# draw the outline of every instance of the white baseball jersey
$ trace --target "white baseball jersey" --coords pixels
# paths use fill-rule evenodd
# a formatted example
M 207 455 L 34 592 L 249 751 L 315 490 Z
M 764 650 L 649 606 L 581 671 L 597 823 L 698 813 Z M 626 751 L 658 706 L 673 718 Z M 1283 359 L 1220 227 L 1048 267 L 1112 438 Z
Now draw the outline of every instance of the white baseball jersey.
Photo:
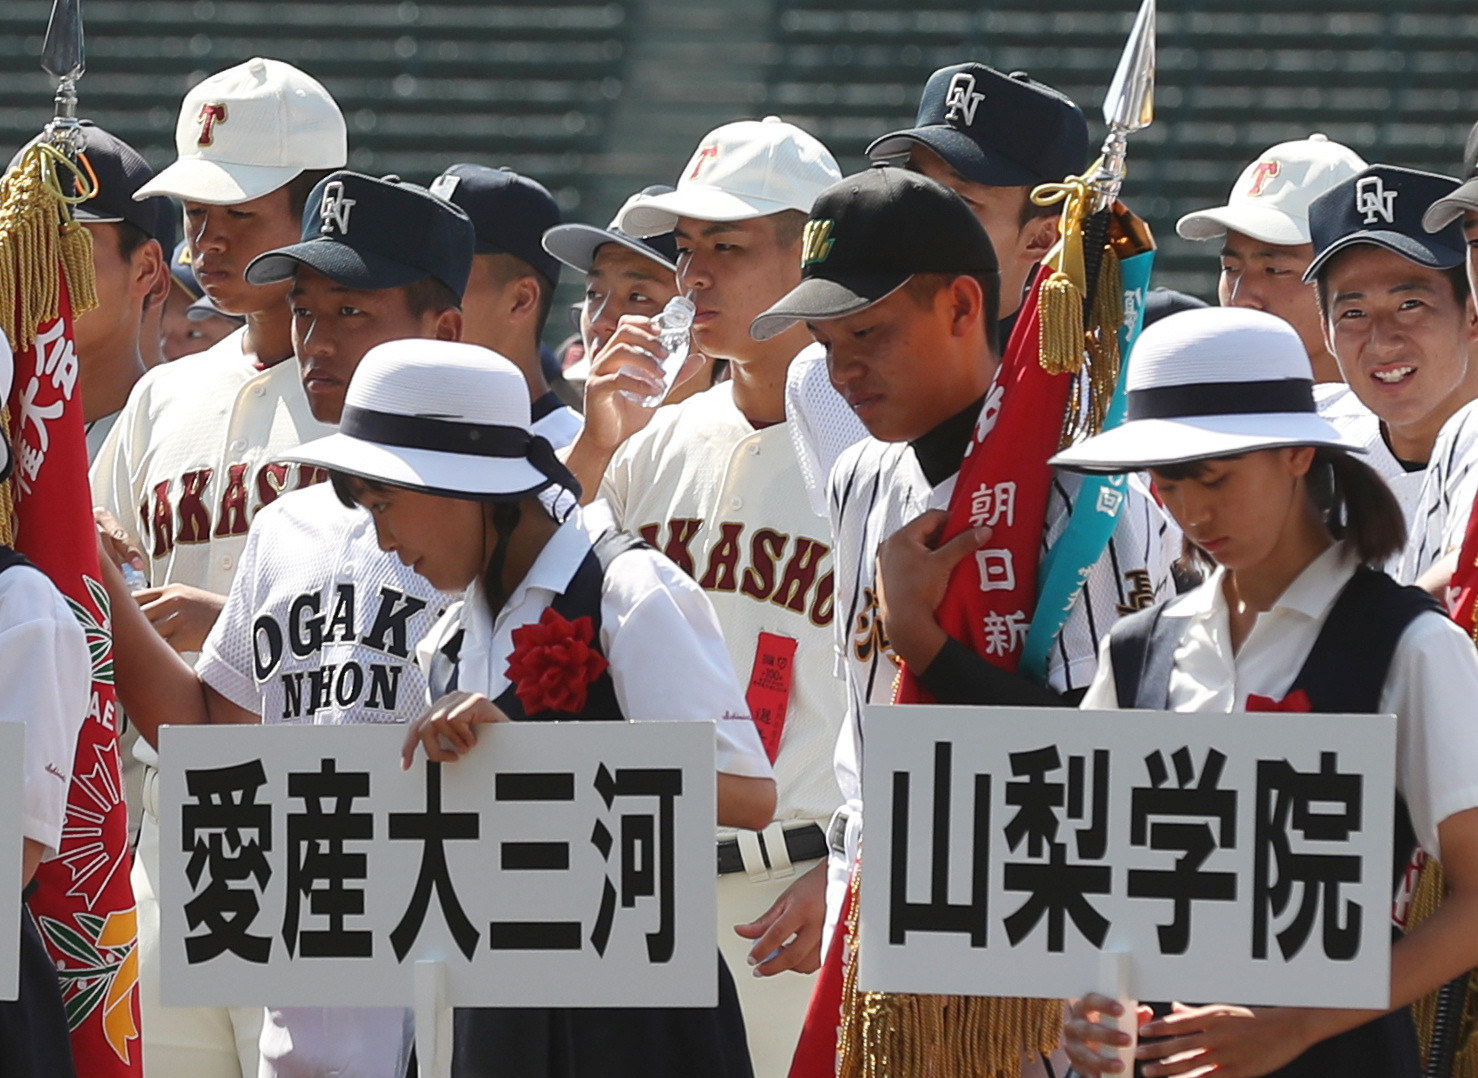
M 583 429 L 584 421 L 581 414 L 558 400 L 552 391 L 532 403 L 530 430 L 533 434 L 544 437 L 556 449 L 561 449 L 571 444 Z
M 456 596 L 439 592 L 395 556 L 380 550 L 371 516 L 361 509 L 343 506 L 328 483 L 288 494 L 263 509 L 253 522 L 227 602 L 204 645 L 196 670 L 204 681 L 238 706 L 261 714 L 263 723 L 403 723 L 426 710 L 427 685 L 415 659 L 415 647 Z
M 786 423 L 756 430 L 735 406 L 731 384 L 724 383 L 675 405 L 659 409 L 649 425 L 617 451 L 599 490 L 622 528 L 640 534 L 698 581 L 714 605 L 740 686 L 753 686 L 756 662 L 786 656 L 791 669 L 788 702 L 775 768 L 778 789 L 777 820 L 825 820 L 842 800 L 828 764 L 845 703 L 841 685 L 833 678 L 830 663 L 833 586 L 831 547 L 823 522 L 812 513 Z
M 220 594 L 227 593 L 254 514 L 283 493 L 323 479 L 322 469 L 277 461 L 277 454 L 334 430 L 313 419 L 300 379 L 298 364 L 291 359 L 261 371 L 242 349 L 245 327 L 205 351 L 150 369 L 138 382 L 92 465 L 91 480 L 94 502 L 110 510 L 144 552 L 150 584 L 182 583 Z
M 1408 541 L 1394 576 L 1403 583 L 1412 583 L 1445 554 L 1461 545 L 1478 488 L 1478 428 L 1478 400 L 1465 405 L 1453 414 L 1439 431 L 1414 509 L 1408 516 Z
M 785 413 L 802 474 L 814 511 L 821 517 L 828 518 L 827 485 L 829 474 L 837 459 L 846 448 L 868 437 L 866 428 L 831 382 L 824 346 L 814 342 L 798 354 L 787 370 L 785 393 Z
M 928 508 L 947 508 L 958 472 L 931 488 L 911 444 L 883 442 L 869 438 L 842 453 L 828 483 L 837 570 L 835 639 L 837 672 L 846 678 L 848 696 L 845 726 L 837 742 L 835 764 L 841 791 L 853 803 L 861 799 L 862 707 L 868 703 L 891 703 L 900 662 L 888 646 L 873 588 L 878 544 Z M 1047 660 L 1047 687 L 1062 693 L 1086 689 L 1095 674 L 1098 644 L 1118 618 L 1174 594 L 1171 565 L 1180 553 L 1179 531 L 1132 476 L 1111 541 L 1082 585 Z M 1043 551 L 1064 532 L 1084 476 L 1055 470 L 1046 510 Z
M 1368 465 L 1387 482 L 1401 509 L 1409 530 L 1413 530 L 1414 516 L 1426 468 L 1400 461 L 1392 453 L 1383 435 L 1379 418 L 1365 406 L 1348 386 L 1342 383 L 1321 383 L 1314 386 L 1316 406 L 1320 416 L 1332 424 L 1341 435 L 1365 448 L 1365 454 L 1357 454 L 1357 458 Z M 1387 568 L 1395 569 L 1395 561 Z

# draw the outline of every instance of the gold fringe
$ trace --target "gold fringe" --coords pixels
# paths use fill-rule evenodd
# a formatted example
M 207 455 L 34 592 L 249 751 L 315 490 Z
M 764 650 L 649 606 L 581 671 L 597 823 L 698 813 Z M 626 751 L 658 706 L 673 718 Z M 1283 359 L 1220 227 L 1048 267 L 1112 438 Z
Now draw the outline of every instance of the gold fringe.
M 0 545 L 13 545 L 15 539 L 16 527 L 12 494 L 12 481 L 8 479 L 0 484 Z M 7 446 L 12 444 L 10 429 L 10 412 L 4 401 L 0 401 L 0 437 L 4 438 Z
M 1462 1015 L 1458 1027 L 1459 1046 L 1455 1056 L 1451 1078 L 1478 1078 L 1478 970 L 1469 977 Z M 1440 863 L 1429 856 L 1425 863 L 1412 899 L 1407 922 L 1408 930 L 1425 920 L 1440 906 L 1446 894 L 1445 878 Z M 1412 1004 L 1412 1016 L 1417 1030 L 1424 1067 L 1430 1051 L 1439 993 L 1434 992 Z
M 0 179 L 0 325 L 15 353 L 31 347 L 38 327 L 57 316 L 60 294 L 58 267 L 65 273 L 74 316 L 97 306 L 90 233 L 71 218 L 70 206 L 96 195 L 96 185 L 58 149 L 41 141 L 27 148 L 20 161 Z M 63 168 L 75 174 L 76 195 L 64 195 L 58 173 Z
M 1060 1000 L 877 993 L 861 993 L 856 989 L 860 869 L 851 880 L 853 892 L 844 970 L 841 1025 L 838 1037 L 838 1077 L 848 1078 L 1019 1078 L 1022 1057 L 1053 1052 L 1060 1040 L 1064 1004 Z
M 1040 322 L 1039 361 L 1045 372 L 1054 375 L 1069 373 L 1076 374 L 1082 369 L 1085 358 L 1083 316 L 1083 296 L 1069 276 L 1059 271 L 1052 274 L 1039 286 L 1038 309 Z

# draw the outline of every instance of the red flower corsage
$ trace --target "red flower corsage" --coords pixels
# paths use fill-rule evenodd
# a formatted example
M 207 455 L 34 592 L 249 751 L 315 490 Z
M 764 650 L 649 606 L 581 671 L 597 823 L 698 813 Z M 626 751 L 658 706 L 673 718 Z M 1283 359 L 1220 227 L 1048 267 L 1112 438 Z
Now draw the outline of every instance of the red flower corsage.
M 510 656 L 506 673 L 527 714 L 548 711 L 576 713 L 585 707 L 589 687 L 608 667 L 608 660 L 591 646 L 594 633 L 592 619 L 586 615 L 569 622 L 552 608 L 546 608 L 538 623 L 523 626 L 512 631 L 513 652 Z
M 1312 711 L 1312 703 L 1306 692 L 1301 689 L 1296 689 L 1280 701 L 1250 693 L 1247 700 L 1247 712 L 1293 712 L 1306 713 Z

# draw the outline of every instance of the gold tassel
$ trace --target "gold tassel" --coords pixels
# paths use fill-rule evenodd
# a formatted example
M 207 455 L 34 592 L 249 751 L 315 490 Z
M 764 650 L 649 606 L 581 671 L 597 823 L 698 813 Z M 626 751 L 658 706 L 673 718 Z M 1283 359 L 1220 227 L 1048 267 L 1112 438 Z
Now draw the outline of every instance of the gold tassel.
M 1039 361 L 1045 372 L 1054 375 L 1079 373 L 1084 362 L 1083 296 L 1069 275 L 1059 271 L 1053 273 L 1039 285 L 1038 306 L 1040 324 Z
M 838 1077 L 843 1078 L 1019 1078 L 1022 1057 L 1051 1053 L 1059 1044 L 1064 1008 L 1060 1000 L 880 993 L 861 993 L 856 989 L 860 868 L 852 877 L 853 896 L 844 969 L 841 1024 L 838 1037 Z
M 0 484 L 0 545 L 12 546 L 15 539 L 16 528 L 12 492 L 12 481 L 8 479 Z M 10 432 L 10 415 L 4 401 L 0 401 L 0 437 L 4 437 L 7 445 L 13 444 Z
M 1470 975 L 1462 1013 L 1457 1030 L 1458 1046 L 1451 1078 L 1478 1078 L 1478 971 Z M 1440 863 L 1428 856 L 1421 873 L 1408 913 L 1407 927 L 1408 931 L 1428 918 L 1441 904 L 1446 894 L 1445 878 Z M 1417 1030 L 1424 1067 L 1431 1048 L 1439 993 L 1435 992 L 1412 1003 L 1412 1016 Z

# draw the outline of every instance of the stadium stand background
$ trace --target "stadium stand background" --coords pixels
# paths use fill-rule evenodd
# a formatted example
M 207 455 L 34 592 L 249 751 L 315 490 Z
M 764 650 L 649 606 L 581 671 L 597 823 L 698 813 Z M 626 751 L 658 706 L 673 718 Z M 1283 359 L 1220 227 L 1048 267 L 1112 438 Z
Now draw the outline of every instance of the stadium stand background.
M 1096 142 L 1102 135 L 1100 104 L 1132 19 L 1135 0 L 1017 0 L 984 4 L 970 0 L 637 0 L 622 4 L 556 0 L 297 0 L 82 0 L 89 70 L 80 84 L 81 112 L 133 143 L 158 167 L 171 159 L 174 118 L 182 93 L 204 75 L 260 53 L 294 62 L 326 83 L 349 119 L 352 168 L 426 182 L 450 162 L 505 164 L 539 178 L 555 191 L 569 218 L 604 223 L 629 192 L 651 182 L 672 182 L 701 133 L 730 118 L 778 113 L 822 137 L 848 171 L 863 167 L 862 150 L 875 135 L 910 123 L 922 82 L 934 68 L 968 58 L 1031 74 L 1068 92 L 1089 114 Z M 1239 168 L 1267 144 L 1319 130 L 1376 160 L 1449 173 L 1456 171 L 1467 128 L 1478 116 L 1478 14 L 1447 0 L 1161 0 L 1156 123 L 1133 138 L 1126 197 L 1152 225 L 1161 244 L 1156 282 L 1213 299 L 1216 248 L 1179 241 L 1172 228 L 1179 214 L 1221 202 Z M 0 146 L 18 147 L 49 118 L 52 86 L 37 64 L 51 0 L 4 0 L 0 5 Z M 564 337 L 569 325 L 556 314 L 548 337 Z M 565 281 L 562 299 L 576 299 L 578 282 Z

